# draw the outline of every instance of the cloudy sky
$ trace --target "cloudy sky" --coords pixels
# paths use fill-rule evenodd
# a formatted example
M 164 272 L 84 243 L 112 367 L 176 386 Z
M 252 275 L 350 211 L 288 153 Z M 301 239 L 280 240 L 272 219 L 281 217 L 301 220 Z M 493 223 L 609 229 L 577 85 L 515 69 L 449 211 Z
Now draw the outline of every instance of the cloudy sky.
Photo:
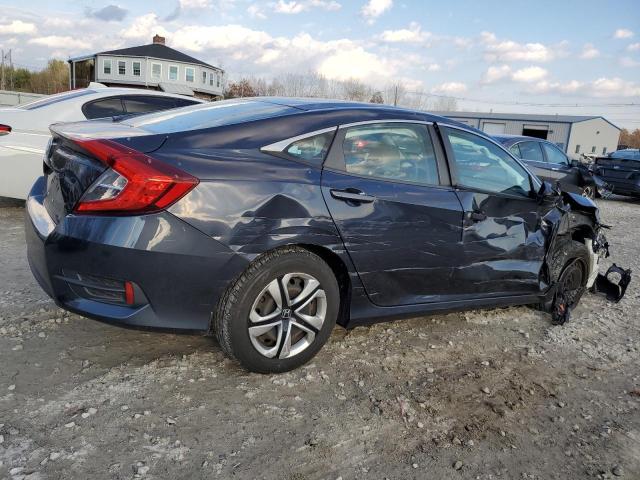
M 618 125 L 640 129 L 640 4 L 639 0 L 521 1 L 500 1 L 298 0 L 161 0 L 149 1 L 103 0 L 32 0 L 0 2 L 0 48 L 13 50 L 14 64 L 38 69 L 51 58 L 62 58 L 150 42 L 154 32 L 166 36 L 168 45 L 226 69 L 231 79 L 247 75 L 270 77 L 281 73 L 317 71 L 333 79 L 356 78 L 380 88 L 400 79 L 410 90 L 457 97 L 460 108 L 475 110 L 587 114 L 602 114 Z

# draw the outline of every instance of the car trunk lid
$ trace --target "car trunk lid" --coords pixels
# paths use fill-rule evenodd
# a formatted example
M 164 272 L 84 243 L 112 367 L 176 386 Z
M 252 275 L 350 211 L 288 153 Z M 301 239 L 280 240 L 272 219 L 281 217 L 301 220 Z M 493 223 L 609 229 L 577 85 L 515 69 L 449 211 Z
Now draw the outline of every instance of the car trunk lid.
M 72 212 L 83 194 L 109 166 L 81 146 L 88 139 L 110 139 L 141 152 L 150 152 L 160 147 L 167 137 L 160 135 L 148 135 L 148 132 L 112 121 L 93 121 L 66 124 L 55 124 L 50 127 L 52 138 L 45 152 L 43 169 L 46 185 L 44 205 L 56 225 L 66 215 Z

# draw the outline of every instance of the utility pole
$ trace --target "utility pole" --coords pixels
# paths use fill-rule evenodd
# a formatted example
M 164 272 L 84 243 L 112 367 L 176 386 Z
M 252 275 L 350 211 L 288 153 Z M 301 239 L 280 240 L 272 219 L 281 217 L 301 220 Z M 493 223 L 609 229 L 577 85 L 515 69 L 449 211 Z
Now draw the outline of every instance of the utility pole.
M 398 84 L 394 85 L 394 100 L 393 105 L 396 106 L 397 106 L 398 96 Z

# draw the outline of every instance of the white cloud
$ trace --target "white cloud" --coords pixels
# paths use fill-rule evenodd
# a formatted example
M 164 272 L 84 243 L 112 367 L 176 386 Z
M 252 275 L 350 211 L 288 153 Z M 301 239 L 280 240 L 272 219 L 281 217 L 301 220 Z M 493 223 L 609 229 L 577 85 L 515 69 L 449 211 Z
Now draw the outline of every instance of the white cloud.
M 588 43 L 584 45 L 583 50 L 580 56 L 581 59 L 592 59 L 596 58 L 600 56 L 600 51 L 594 47 L 594 45 L 590 43 Z
M 179 0 L 180 7 L 183 9 L 206 9 L 211 8 L 212 4 L 211 5 L 211 0 Z
M 626 49 L 629 51 L 633 52 L 634 51 L 640 51 L 640 42 L 636 43 L 635 43 L 628 45 Z
M 482 78 L 482 83 L 493 83 L 503 79 L 511 76 L 512 70 L 508 65 L 500 65 L 498 66 L 489 66 L 487 70 L 484 74 Z
M 546 69 L 536 66 L 532 66 L 517 70 L 510 76 L 514 81 L 528 83 L 542 80 L 548 75 L 548 71 Z
M 137 39 L 146 43 L 150 41 L 154 34 L 158 34 L 164 36 L 168 36 L 169 32 L 168 30 L 161 26 L 158 16 L 154 13 L 149 13 L 135 18 L 128 27 L 120 31 L 121 36 L 128 39 Z
M 634 36 L 634 32 L 631 32 L 633 31 L 627 29 L 621 28 L 622 29 L 618 29 L 614 32 L 613 37 L 616 39 L 626 39 L 630 38 Z
M 85 51 L 91 49 L 91 44 L 85 41 L 75 37 L 67 36 L 49 35 L 51 36 L 46 36 L 33 38 L 27 41 L 29 44 L 45 46 L 50 48 L 54 48 L 63 51 L 83 50 Z
M 10 23 L 6 24 L 0 24 L 0 35 L 32 34 L 35 34 L 37 31 L 36 25 L 32 23 L 28 22 L 24 22 L 20 20 L 14 20 Z
M 407 29 L 391 30 L 384 30 L 380 37 L 383 41 L 391 43 L 421 43 L 428 39 L 432 35 L 428 32 L 422 31 L 421 27 L 417 22 L 412 22 Z
M 481 32 L 480 39 L 485 48 L 485 57 L 488 61 L 495 62 L 525 61 L 534 62 L 547 62 L 561 56 L 565 55 L 566 42 L 553 46 L 548 46 L 541 43 L 527 43 L 523 44 L 510 40 L 499 40 L 493 32 Z
M 509 65 L 499 65 L 497 66 L 489 66 L 487 70 L 482 77 L 482 83 L 488 84 L 507 79 L 515 82 L 524 83 L 529 83 L 538 82 L 544 79 L 548 75 L 548 71 L 546 69 L 536 66 L 531 66 L 519 69 L 514 71 Z
M 431 63 L 433 64 L 429 64 L 426 68 L 427 71 L 432 72 L 436 72 L 441 70 L 441 66 L 437 63 Z
M 466 84 L 459 82 L 447 82 L 440 84 L 436 86 L 431 89 L 431 93 L 437 94 L 452 95 L 460 94 L 466 92 L 467 88 Z
M 341 8 L 341 4 L 336 1 L 330 0 L 299 0 L 301 1 L 293 0 L 289 1 L 283 0 L 278 0 L 278 3 L 273 4 L 273 8 L 276 13 L 287 14 L 297 14 L 314 8 L 318 8 L 329 11 L 339 10 Z
M 381 15 L 386 11 L 392 8 L 393 4 L 393 0 L 369 0 L 361 9 L 361 13 L 366 20 L 370 23 L 373 23 Z
M 571 94 L 589 97 L 611 98 L 622 97 L 633 97 L 640 96 L 640 84 L 617 77 L 611 78 L 603 77 L 594 81 L 588 82 L 581 82 L 576 80 L 572 80 L 567 83 L 542 81 L 532 88 L 533 93 L 550 94 Z
M 632 68 L 640 66 L 640 61 L 638 61 L 630 57 L 624 57 L 620 58 L 619 63 L 622 67 L 628 68 Z
M 382 60 L 374 54 L 366 51 L 361 47 L 355 47 L 349 50 L 338 51 L 328 56 L 325 60 L 321 62 L 317 70 L 320 73 L 330 79 L 343 80 L 353 79 L 366 80 L 376 77 L 390 77 L 393 71 L 390 64 Z
M 261 19 L 265 19 L 268 17 L 267 16 L 264 12 L 261 6 L 257 4 L 251 4 L 247 9 L 247 11 L 251 17 Z

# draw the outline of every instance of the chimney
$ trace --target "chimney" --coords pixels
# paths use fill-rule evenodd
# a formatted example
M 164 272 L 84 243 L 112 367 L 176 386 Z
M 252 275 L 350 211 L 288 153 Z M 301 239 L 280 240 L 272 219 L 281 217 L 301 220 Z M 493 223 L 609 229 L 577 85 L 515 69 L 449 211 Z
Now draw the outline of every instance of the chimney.
M 157 34 L 153 37 L 153 44 L 160 44 L 165 45 L 165 37 L 164 37 Z

